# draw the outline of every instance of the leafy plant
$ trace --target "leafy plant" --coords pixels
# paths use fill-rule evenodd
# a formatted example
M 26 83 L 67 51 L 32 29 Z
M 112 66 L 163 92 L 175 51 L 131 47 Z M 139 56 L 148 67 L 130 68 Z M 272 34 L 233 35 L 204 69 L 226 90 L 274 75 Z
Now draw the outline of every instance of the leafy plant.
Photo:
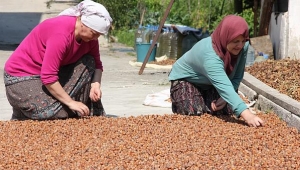
M 125 43 L 133 44 L 129 41 L 130 37 L 134 35 L 134 30 L 137 28 L 141 21 L 143 15 L 142 25 L 158 25 L 160 22 L 170 2 L 169 0 L 129 0 L 125 1 L 113 0 L 108 1 L 104 0 L 94 0 L 104 5 L 108 9 L 113 19 L 113 25 L 115 30 L 121 30 L 119 31 L 113 31 L 113 34 L 117 33 L 120 43 L 124 36 L 130 36 L 127 38 L 124 37 Z M 190 26 L 196 28 L 202 28 L 206 29 L 210 32 L 212 32 L 224 16 L 234 13 L 234 0 L 176 0 L 173 5 L 171 9 L 167 18 L 166 23 Z M 248 0 L 243 0 L 245 10 L 244 8 L 243 12 L 240 15 L 245 18 L 249 25 L 250 29 L 250 37 L 252 37 L 254 28 L 253 20 L 254 16 L 252 9 L 253 3 Z M 132 33 L 127 33 L 129 32 L 125 30 L 133 30 Z
M 119 29 L 121 30 L 114 30 L 112 33 L 118 38 L 118 42 L 119 42 L 128 46 L 133 47 L 134 47 L 135 43 L 134 40 L 135 30 L 128 30 L 130 31 L 123 29 Z
M 114 27 L 115 29 L 126 28 L 131 28 L 134 24 L 135 26 L 136 21 L 138 21 L 139 15 L 138 4 L 138 0 L 125 0 L 127 1 L 113 0 L 108 1 L 106 0 L 94 0 L 97 2 L 105 6 L 109 12 L 114 21 L 113 22 Z
M 249 8 L 249 9 L 244 10 L 242 14 L 240 16 L 244 18 L 247 22 L 249 26 L 250 37 L 253 37 L 254 31 L 254 21 L 253 23 L 254 19 L 254 14 L 252 10 L 252 9 Z

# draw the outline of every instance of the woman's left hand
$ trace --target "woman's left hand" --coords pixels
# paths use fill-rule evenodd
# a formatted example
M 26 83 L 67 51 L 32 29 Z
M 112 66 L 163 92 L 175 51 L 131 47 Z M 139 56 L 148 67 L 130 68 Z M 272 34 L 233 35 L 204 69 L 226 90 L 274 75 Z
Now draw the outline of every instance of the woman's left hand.
M 213 111 L 217 111 L 223 109 L 226 105 L 227 104 L 225 100 L 224 101 L 221 97 L 217 100 L 213 100 L 211 104 L 211 108 Z
M 102 95 L 102 93 L 100 89 L 100 83 L 96 82 L 94 83 L 92 83 L 91 86 L 90 94 L 90 98 L 92 101 L 93 102 L 97 102 L 99 99 L 100 101 L 100 99 Z

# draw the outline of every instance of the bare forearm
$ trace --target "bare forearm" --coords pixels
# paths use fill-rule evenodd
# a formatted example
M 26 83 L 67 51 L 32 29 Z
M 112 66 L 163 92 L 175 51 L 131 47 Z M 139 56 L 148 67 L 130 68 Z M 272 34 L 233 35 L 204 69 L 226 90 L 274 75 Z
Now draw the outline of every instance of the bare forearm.
M 69 102 L 70 104 L 73 100 L 72 99 L 66 92 L 62 87 L 60 83 L 57 80 L 56 82 L 46 85 L 46 87 L 51 94 L 58 100 L 62 103 L 68 106 L 69 106 Z

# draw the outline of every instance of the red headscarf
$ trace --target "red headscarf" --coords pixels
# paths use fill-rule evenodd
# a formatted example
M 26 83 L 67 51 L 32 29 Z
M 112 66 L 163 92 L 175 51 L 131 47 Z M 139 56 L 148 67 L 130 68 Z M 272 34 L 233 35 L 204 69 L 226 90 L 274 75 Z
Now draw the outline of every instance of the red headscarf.
M 227 49 L 227 44 L 234 39 L 240 35 L 244 35 L 242 36 L 247 40 L 249 40 L 249 31 L 247 22 L 242 17 L 234 15 L 229 15 L 223 18 L 223 19 L 216 28 L 214 32 L 213 32 L 211 36 L 212 38 L 213 48 L 219 57 L 223 60 L 224 64 L 224 67 L 226 71 L 227 75 L 230 75 L 236 63 L 238 58 L 235 56 L 230 54 L 230 53 Z

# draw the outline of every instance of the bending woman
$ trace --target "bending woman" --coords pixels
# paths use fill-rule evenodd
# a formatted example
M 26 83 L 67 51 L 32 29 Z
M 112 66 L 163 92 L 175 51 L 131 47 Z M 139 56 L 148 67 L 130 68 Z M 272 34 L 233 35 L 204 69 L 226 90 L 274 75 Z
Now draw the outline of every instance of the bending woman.
M 4 79 L 6 90 L 7 98 L 13 109 L 12 120 L 21 120 L 32 119 L 36 120 L 55 119 L 61 119 L 94 115 L 106 115 L 101 102 L 101 80 L 103 68 L 99 50 L 98 37 L 107 33 L 111 25 L 112 20 L 108 12 L 104 6 L 89 0 L 85 0 L 75 6 L 65 10 L 56 17 L 51 18 L 44 21 L 35 27 L 26 37 L 8 59 L 5 64 L 4 73 Z
M 200 115 L 204 113 L 219 114 L 229 114 L 233 112 L 236 117 L 242 117 L 246 122 L 250 126 L 258 127 L 263 125 L 264 122 L 258 117 L 250 112 L 247 106 L 237 93 L 239 85 L 243 78 L 247 52 L 249 44 L 249 35 L 248 26 L 245 20 L 238 16 L 232 15 L 228 15 L 221 21 L 211 36 L 201 40 L 197 43 L 187 52 L 175 62 L 170 73 L 169 78 L 171 82 L 171 89 L 170 89 L 172 104 L 172 110 L 174 113 L 188 115 Z

